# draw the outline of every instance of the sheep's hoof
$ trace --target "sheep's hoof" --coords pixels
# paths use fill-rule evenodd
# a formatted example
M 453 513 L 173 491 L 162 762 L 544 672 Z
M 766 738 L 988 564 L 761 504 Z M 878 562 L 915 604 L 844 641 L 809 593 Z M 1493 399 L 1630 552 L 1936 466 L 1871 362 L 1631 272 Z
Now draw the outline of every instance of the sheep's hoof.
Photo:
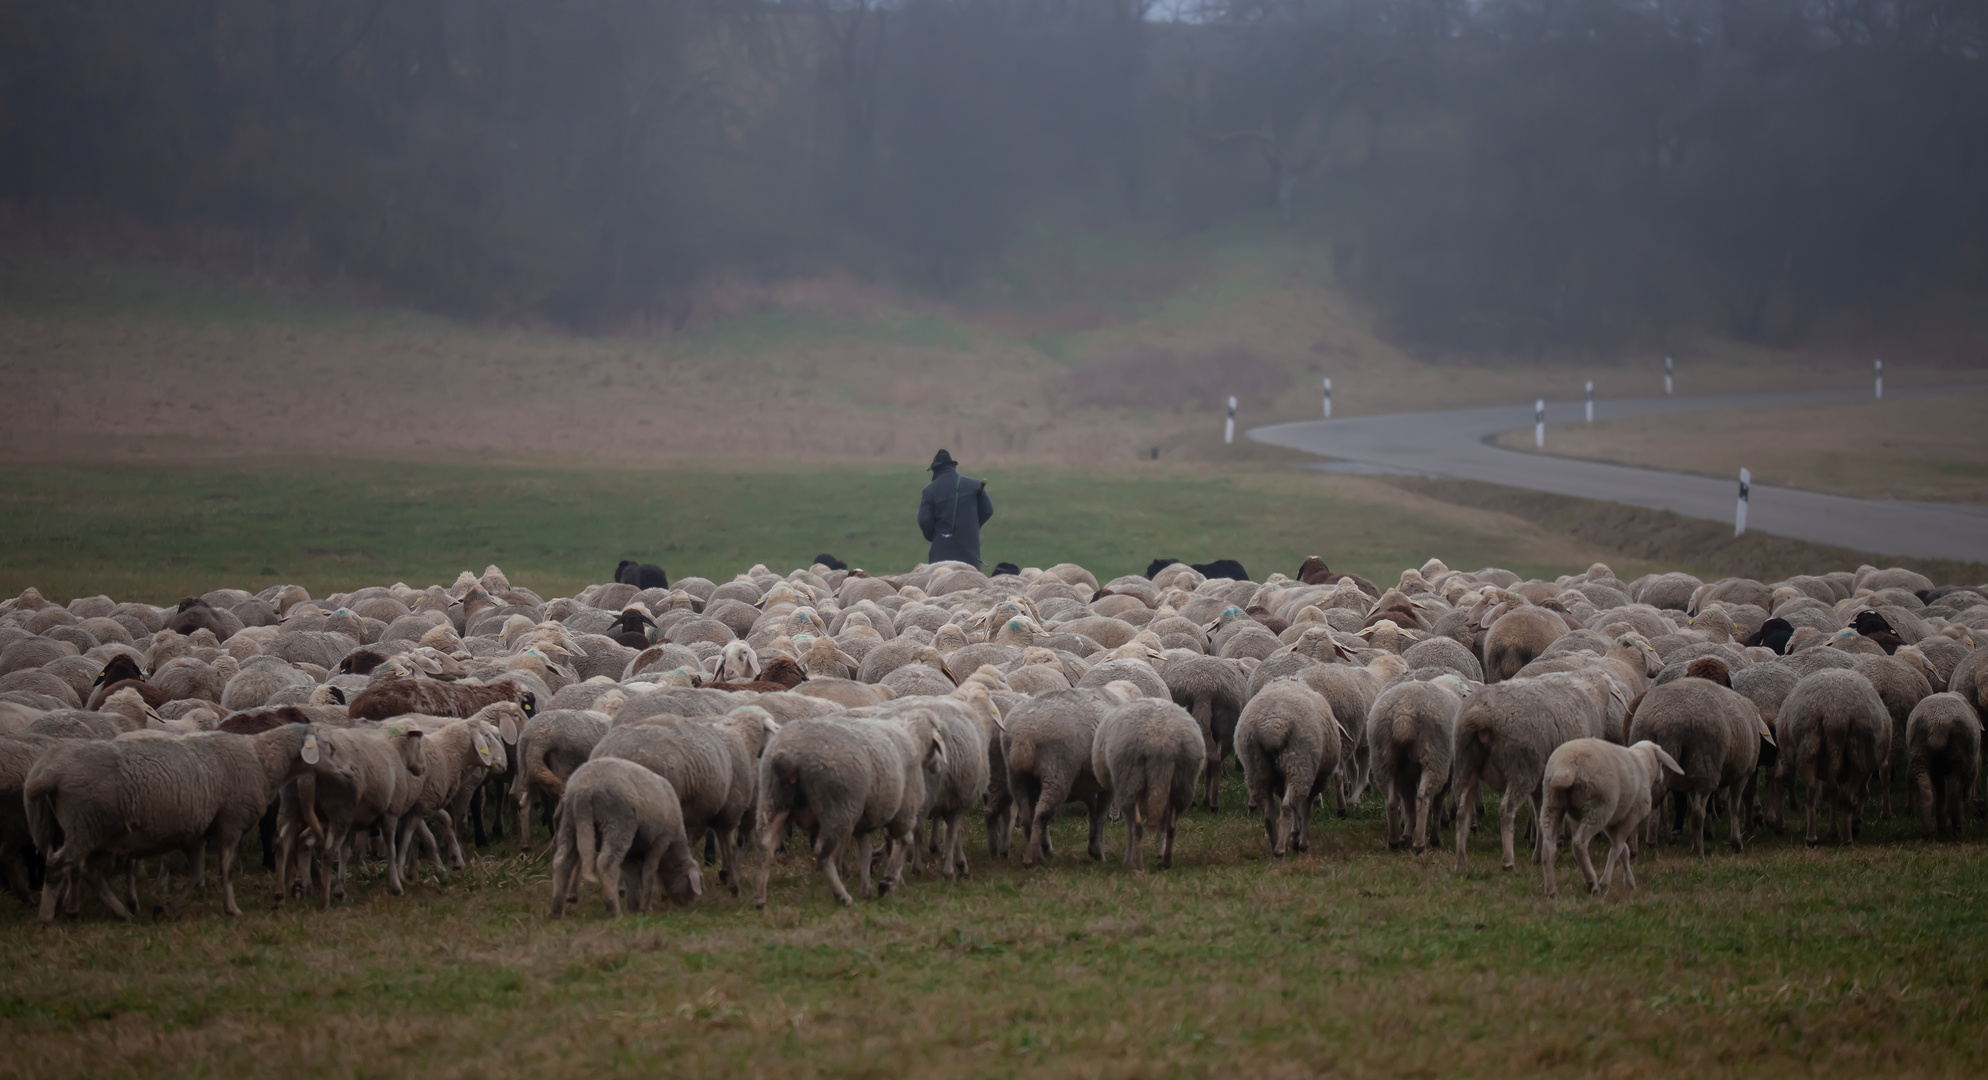
M 1399 851 L 1406 844 L 1402 841 L 1396 840 L 1390 840 L 1388 843 L 1388 850 L 1391 852 Z M 1418 848 L 1415 853 L 1420 854 L 1420 849 Z
M 1814 848 L 1819 846 L 1819 842 L 1818 838 L 1812 836 L 1805 839 L 1805 845 L 1810 848 Z

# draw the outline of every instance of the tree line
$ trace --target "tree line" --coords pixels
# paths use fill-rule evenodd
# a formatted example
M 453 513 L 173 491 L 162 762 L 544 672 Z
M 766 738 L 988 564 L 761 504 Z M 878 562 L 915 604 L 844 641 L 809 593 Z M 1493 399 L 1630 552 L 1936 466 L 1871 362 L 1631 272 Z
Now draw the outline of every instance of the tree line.
M 1400 336 L 1444 346 L 1521 349 L 1645 337 L 1688 324 L 1756 340 L 1799 336 L 1826 316 L 1899 312 L 1936 296 L 1977 296 L 1988 277 L 1988 4 L 1980 0 L 1187 0 L 1161 11 L 1149 0 L 400 0 L 0 0 L 0 226 L 20 241 L 140 250 L 255 273 L 340 283 L 439 311 L 542 319 L 587 329 L 682 317 L 695 284 L 718 272 L 777 276 L 842 265 L 947 291 L 994 266 L 1024 228 L 1195 230 L 1253 217 L 1328 249 L 1341 280 L 1374 303 Z

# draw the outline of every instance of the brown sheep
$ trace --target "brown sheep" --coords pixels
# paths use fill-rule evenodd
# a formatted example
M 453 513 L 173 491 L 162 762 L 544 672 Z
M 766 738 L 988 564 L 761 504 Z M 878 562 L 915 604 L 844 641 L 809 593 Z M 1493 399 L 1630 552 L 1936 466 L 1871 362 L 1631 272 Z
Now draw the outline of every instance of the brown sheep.
M 396 679 L 367 688 L 349 701 L 348 714 L 352 719 L 379 721 L 406 714 L 467 718 L 486 706 L 502 701 L 516 701 L 530 717 L 537 708 L 536 695 L 510 680 L 501 680 L 486 686 L 445 682 L 423 678 Z

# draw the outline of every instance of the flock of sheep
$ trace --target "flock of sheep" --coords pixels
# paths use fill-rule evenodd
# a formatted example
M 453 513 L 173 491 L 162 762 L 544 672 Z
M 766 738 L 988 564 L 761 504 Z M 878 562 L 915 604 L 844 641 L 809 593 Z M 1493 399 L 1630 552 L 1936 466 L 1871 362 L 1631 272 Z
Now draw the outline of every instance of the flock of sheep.
M 120 919 L 138 911 L 141 874 L 171 895 L 157 910 L 174 911 L 204 882 L 208 849 L 217 849 L 224 909 L 235 914 L 235 852 L 257 829 L 279 906 L 294 891 L 343 896 L 353 860 L 380 858 L 392 893 L 424 864 L 464 866 L 463 839 L 531 844 L 533 808 L 553 832 L 553 916 L 594 882 L 611 912 L 700 895 L 711 863 L 735 895 L 750 882 L 762 907 L 775 858 L 798 831 L 837 900 L 852 902 L 841 873 L 855 871 L 865 897 L 889 891 L 929 858 L 947 878 L 970 872 L 962 826 L 979 815 L 989 855 L 1033 866 L 1052 859 L 1051 818 L 1071 801 L 1088 809 L 1090 856 L 1103 858 L 1107 817 L 1124 821 L 1126 863 L 1143 869 L 1149 831 L 1162 869 L 1174 861 L 1177 820 L 1199 799 L 1213 811 L 1232 755 L 1274 855 L 1307 850 L 1315 805 L 1344 810 L 1378 787 L 1390 846 L 1424 851 L 1450 827 L 1460 870 L 1485 790 L 1498 792 L 1502 865 L 1515 868 L 1519 810 L 1527 808 L 1548 895 L 1565 837 L 1591 891 L 1630 871 L 1636 845 L 1665 835 L 1664 801 L 1699 854 L 1721 810 L 1735 851 L 1749 828 L 1781 825 L 1783 797 L 1799 792 L 1810 843 L 1825 812 L 1841 842 L 1856 836 L 1869 790 L 1890 814 L 1896 767 L 1925 832 L 1962 829 L 1981 774 L 1981 716 L 1988 694 L 1988 586 L 1939 586 L 1908 570 L 1869 567 L 1772 583 L 1662 573 L 1623 583 L 1604 565 L 1549 582 L 1428 562 L 1385 589 L 1308 558 L 1296 578 L 1210 579 L 1183 563 L 1103 583 L 1075 564 L 994 576 L 950 562 L 887 577 L 818 565 L 780 576 L 759 565 L 728 583 L 600 584 L 545 601 L 492 568 L 446 587 L 377 586 L 314 600 L 299 586 L 215 591 L 168 609 L 89 596 L 59 607 L 32 589 L 0 605 L 0 860 L 7 888 L 49 920 L 93 897 Z M 1588 855 L 1595 836 L 1610 842 L 1601 874 Z

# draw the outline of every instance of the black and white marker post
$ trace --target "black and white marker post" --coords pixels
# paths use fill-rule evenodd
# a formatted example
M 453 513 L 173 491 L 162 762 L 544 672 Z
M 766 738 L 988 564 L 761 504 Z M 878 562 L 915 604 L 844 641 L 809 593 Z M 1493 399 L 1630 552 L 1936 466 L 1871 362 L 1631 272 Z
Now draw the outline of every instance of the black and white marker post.
M 1330 419 L 1332 414 L 1332 379 L 1326 376 L 1323 380 L 1323 415 L 1325 419 Z
M 1881 400 L 1883 396 L 1883 362 L 1881 358 L 1874 361 L 1875 379 L 1875 399 Z
M 1225 444 L 1232 444 L 1237 406 L 1237 399 L 1233 396 L 1229 396 L 1227 406 L 1227 418 L 1225 426 Z
M 1592 380 L 1588 380 L 1585 385 L 1586 396 L 1585 411 L 1585 419 L 1588 424 L 1592 424 L 1594 419 L 1594 401 L 1593 397 L 1594 387 Z
M 1537 399 L 1535 405 L 1535 442 L 1536 448 L 1543 448 L 1544 423 L 1545 409 L 1543 399 Z
M 1672 378 L 1673 366 L 1673 359 L 1667 355 L 1664 362 L 1665 371 L 1665 375 L 1664 379 L 1666 396 L 1671 396 L 1673 388 Z
M 1740 478 L 1737 501 L 1735 523 L 1735 538 L 1745 532 L 1750 493 L 1750 471 L 1743 467 L 1740 471 Z

